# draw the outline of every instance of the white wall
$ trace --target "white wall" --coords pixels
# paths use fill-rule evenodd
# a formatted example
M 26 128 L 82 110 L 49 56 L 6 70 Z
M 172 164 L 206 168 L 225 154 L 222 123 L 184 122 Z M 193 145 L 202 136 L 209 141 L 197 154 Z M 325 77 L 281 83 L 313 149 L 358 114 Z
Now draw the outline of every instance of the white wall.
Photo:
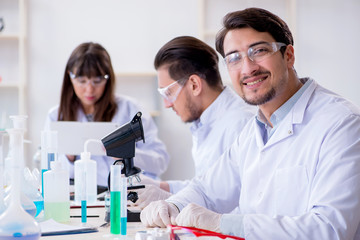
M 130 1 L 120 0 L 64 0 L 60 1 L 32 0 L 28 2 L 28 92 L 29 138 L 33 141 L 27 163 L 40 142 L 40 132 L 43 126 L 48 109 L 58 103 L 64 68 L 71 51 L 80 43 L 86 41 L 100 42 L 109 52 L 116 72 L 153 72 L 153 58 L 160 47 L 174 37 L 181 35 L 191 35 L 199 38 L 199 6 L 196 0 L 134 0 Z M 360 51 L 357 45 L 360 40 L 360 0 L 298 0 L 294 12 L 288 11 L 291 1 L 287 0 L 270 1 L 266 0 L 247 1 L 243 0 L 205 0 L 205 26 L 212 31 L 218 31 L 221 25 L 221 19 L 227 12 L 253 6 L 267 8 L 286 20 L 295 33 L 296 68 L 300 76 L 313 76 L 320 84 L 345 96 L 360 106 L 360 98 L 357 93 L 360 88 L 360 82 L 355 74 L 360 61 Z M 155 94 L 154 98 L 160 103 L 161 116 L 156 119 L 159 126 L 159 134 L 166 144 L 172 158 L 169 170 L 163 175 L 163 179 L 185 179 L 193 176 L 194 172 L 191 157 L 191 137 L 188 124 L 183 124 L 171 110 L 164 108 L 159 97 Z M 149 91 L 149 87 L 143 88 L 139 87 L 139 91 L 128 94 L 136 97 L 144 95 L 141 91 Z M 207 36 L 206 41 L 213 45 L 213 36 Z M 128 83 L 120 81 L 120 86 Z

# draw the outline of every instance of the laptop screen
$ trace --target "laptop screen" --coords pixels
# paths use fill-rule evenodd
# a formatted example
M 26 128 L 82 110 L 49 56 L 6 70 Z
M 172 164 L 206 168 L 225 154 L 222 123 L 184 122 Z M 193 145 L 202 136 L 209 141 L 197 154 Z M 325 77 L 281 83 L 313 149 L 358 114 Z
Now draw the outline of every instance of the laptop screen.
M 107 122 L 86 122 L 64 121 L 50 122 L 50 129 L 58 132 L 58 153 L 64 154 L 75 155 L 80 155 L 80 153 L 84 151 L 85 148 L 84 143 L 89 139 L 95 139 L 100 140 L 111 132 L 121 126 L 117 123 Z M 106 151 L 101 142 L 91 141 L 87 144 L 87 150 L 93 155 L 106 155 Z

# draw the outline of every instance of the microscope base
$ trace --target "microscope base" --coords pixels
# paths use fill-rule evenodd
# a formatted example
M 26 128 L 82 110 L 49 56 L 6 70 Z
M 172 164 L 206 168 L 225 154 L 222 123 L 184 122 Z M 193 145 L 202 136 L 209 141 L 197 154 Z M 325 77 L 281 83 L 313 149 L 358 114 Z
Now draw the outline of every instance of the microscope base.
M 127 222 L 141 222 L 140 217 L 140 212 L 134 212 L 127 210 Z
M 135 212 L 127 210 L 127 222 L 141 222 L 140 217 L 140 210 L 139 212 Z M 104 220 L 109 223 L 110 221 L 110 212 L 106 212 L 105 214 L 105 218 Z

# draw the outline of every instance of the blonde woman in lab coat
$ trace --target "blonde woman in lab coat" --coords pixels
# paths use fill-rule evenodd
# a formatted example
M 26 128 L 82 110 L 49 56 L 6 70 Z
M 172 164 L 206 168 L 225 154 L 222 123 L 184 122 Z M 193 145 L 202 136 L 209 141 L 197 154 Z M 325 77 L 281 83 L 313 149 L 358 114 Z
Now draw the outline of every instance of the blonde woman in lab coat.
M 146 145 L 142 141 L 136 142 L 136 152 L 134 160 L 134 164 L 144 170 L 147 175 L 151 177 L 156 177 L 162 174 L 167 168 L 169 160 L 165 145 L 159 139 L 157 134 L 158 130 L 150 115 L 136 103 L 136 101 L 126 96 L 115 96 L 115 75 L 108 52 L 99 43 L 87 42 L 81 44 L 73 50 L 65 68 L 61 93 L 60 104 L 50 109 L 47 117 L 45 129 L 49 129 L 50 121 L 68 121 L 91 122 L 113 122 L 122 125 L 129 122 L 138 111 L 143 112 L 142 121 L 146 138 Z M 114 161 L 114 159 L 106 156 L 91 156 L 97 163 L 97 178 L 98 186 L 106 187 L 107 183 L 110 166 Z M 74 177 L 73 164 L 80 156 L 68 156 L 63 155 L 58 157 L 69 166 L 70 174 L 70 178 Z

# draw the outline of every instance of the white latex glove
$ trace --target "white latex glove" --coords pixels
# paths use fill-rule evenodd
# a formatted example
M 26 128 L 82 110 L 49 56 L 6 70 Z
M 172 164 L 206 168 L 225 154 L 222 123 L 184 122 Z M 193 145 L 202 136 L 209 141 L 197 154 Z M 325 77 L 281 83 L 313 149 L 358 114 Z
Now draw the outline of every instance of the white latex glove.
M 163 200 L 152 202 L 148 205 L 148 206 L 141 211 L 140 218 L 142 223 L 147 227 L 165 227 L 169 224 L 175 224 L 175 219 L 179 212 L 176 206 Z
M 135 202 L 135 206 L 136 205 L 141 209 L 143 209 L 151 203 L 151 202 L 159 200 L 165 200 L 171 196 L 171 193 L 164 190 L 154 185 L 145 185 L 145 188 L 137 190 L 138 196 L 139 199 Z
M 141 180 L 142 181 L 138 184 L 145 185 L 153 185 L 159 187 L 160 187 L 160 181 L 156 180 L 153 179 L 143 174 L 140 174 L 139 176 Z
M 220 232 L 220 225 L 221 217 L 222 215 L 212 211 L 193 203 L 191 203 L 186 206 L 175 219 L 177 225 L 182 226 L 186 226 L 193 227 L 210 230 L 213 231 Z

